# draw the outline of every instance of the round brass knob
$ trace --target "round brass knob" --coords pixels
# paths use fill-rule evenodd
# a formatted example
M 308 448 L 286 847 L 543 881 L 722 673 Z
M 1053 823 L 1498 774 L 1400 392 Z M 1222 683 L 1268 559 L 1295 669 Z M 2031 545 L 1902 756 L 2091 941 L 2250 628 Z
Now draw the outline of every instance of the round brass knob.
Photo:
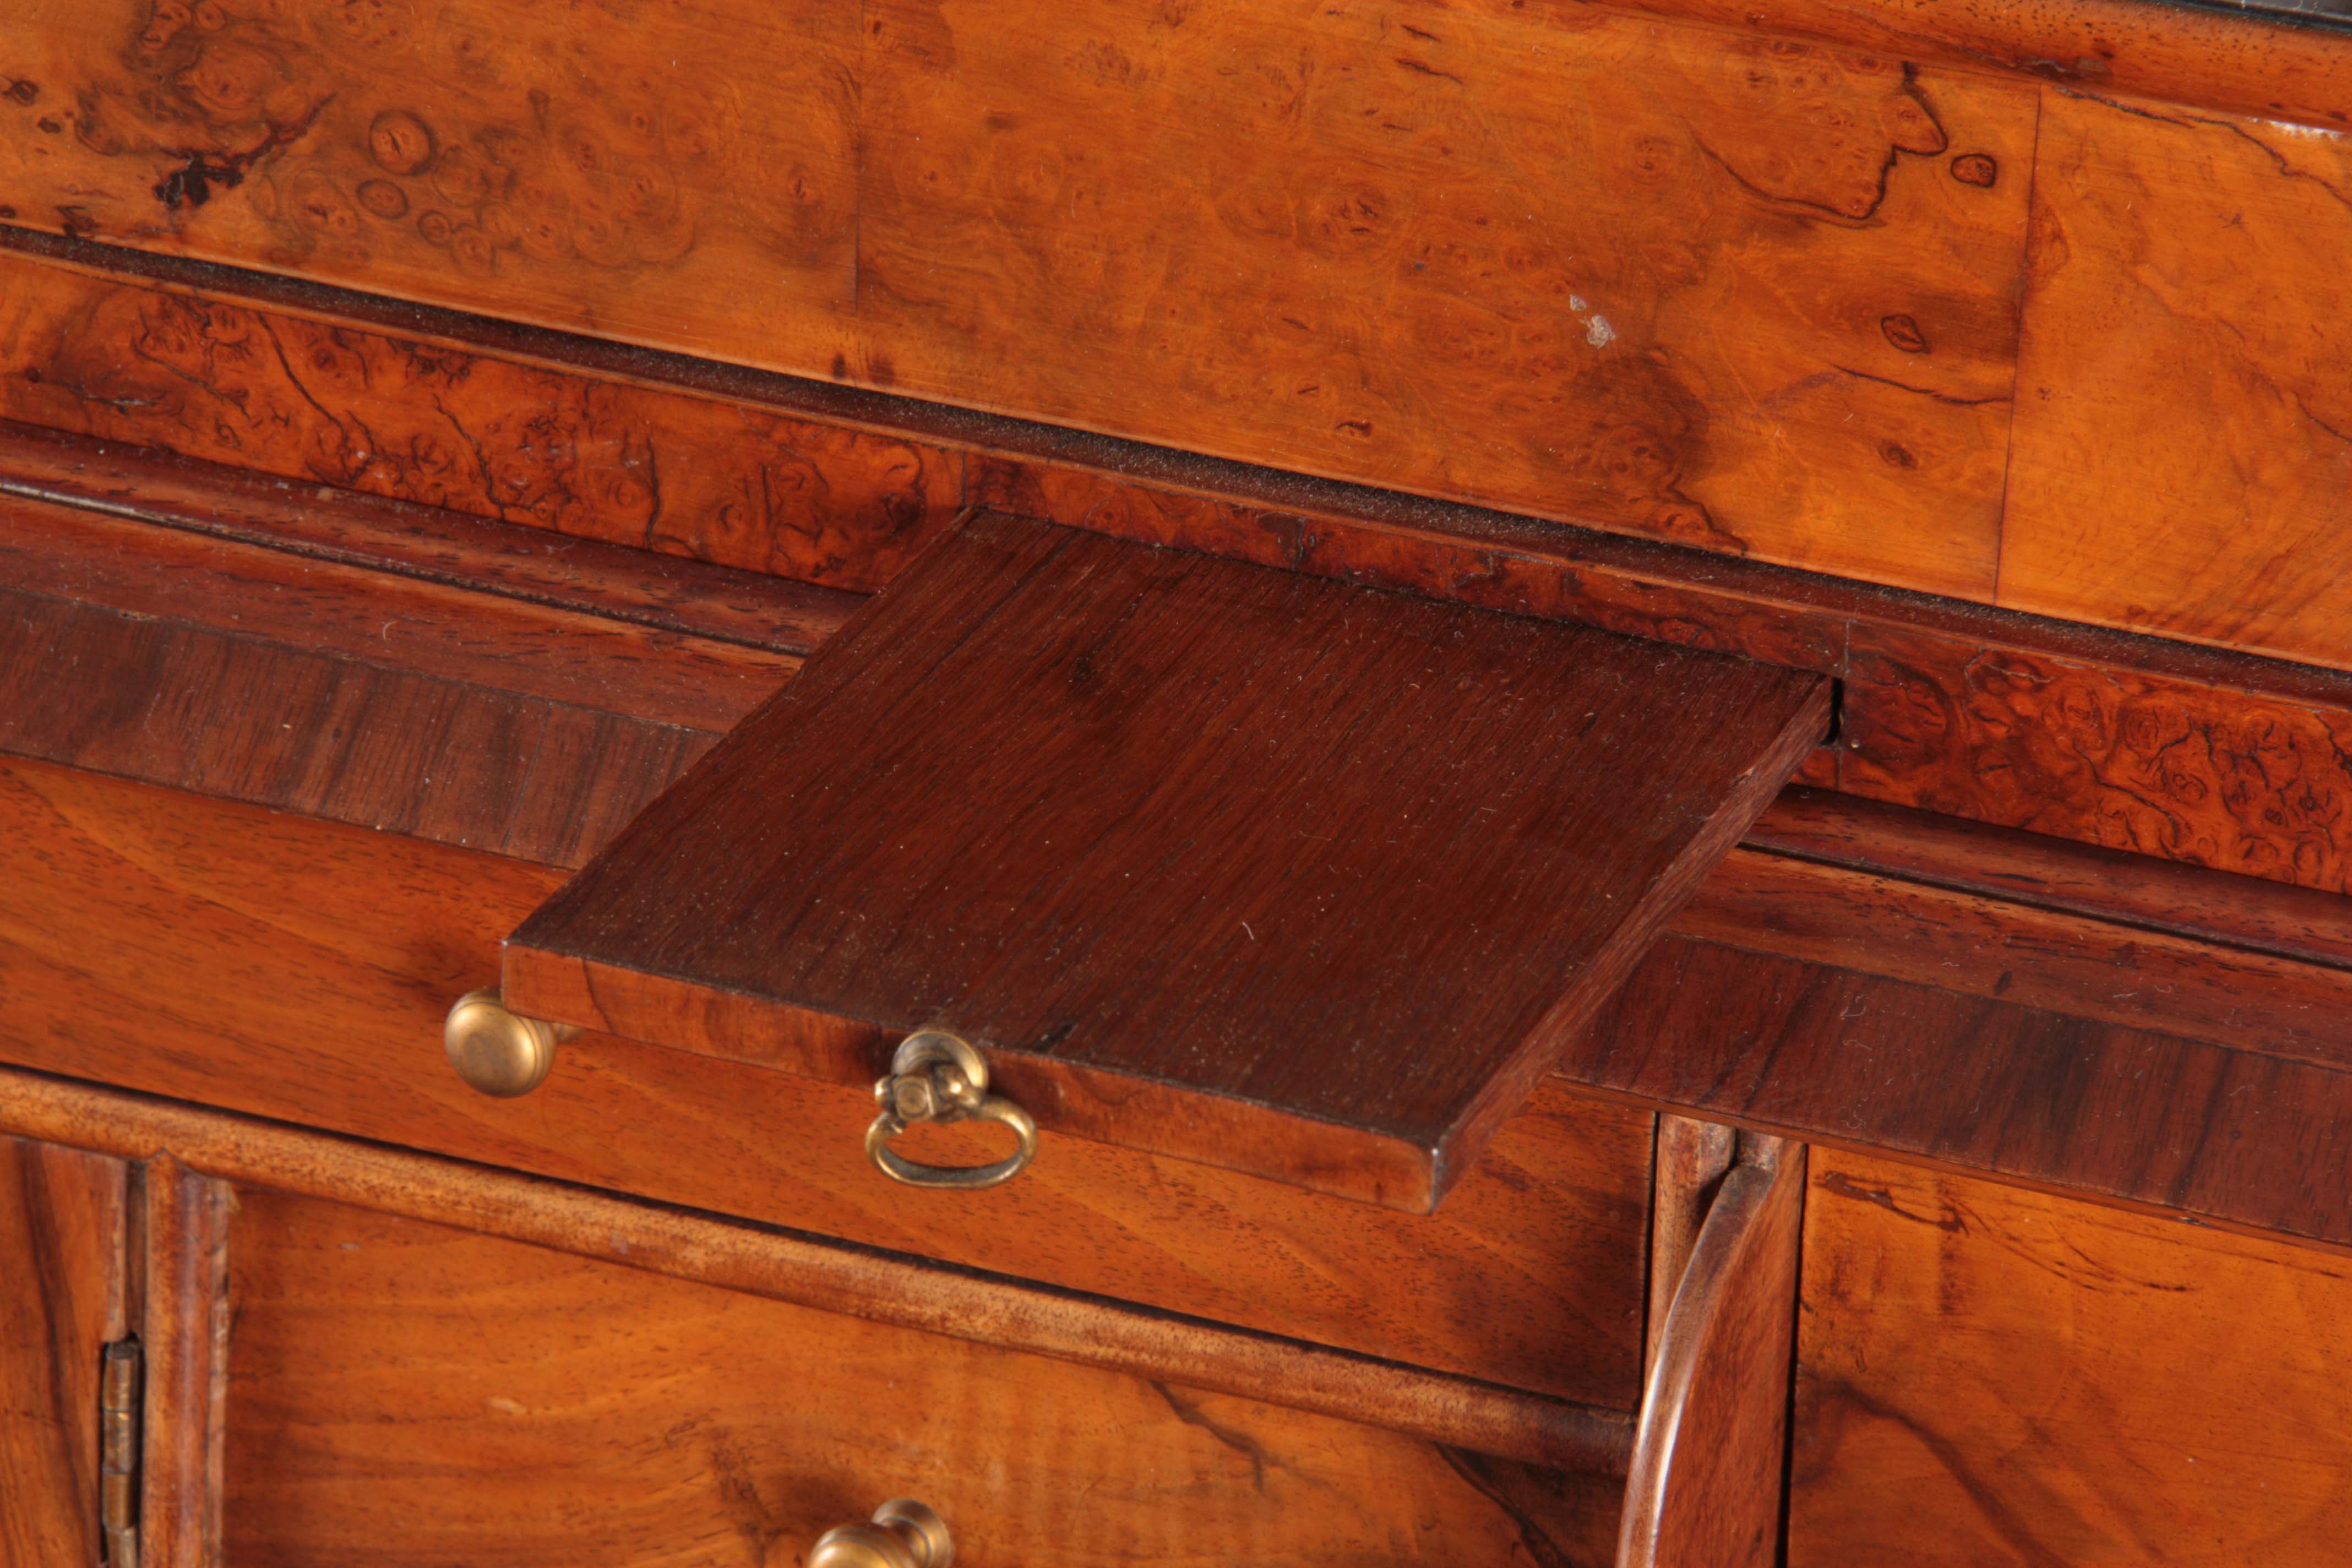
M 953 1560 L 953 1544 L 947 1527 L 937 1512 L 919 1501 L 900 1498 L 885 1503 L 874 1512 L 870 1523 L 835 1527 L 819 1539 L 807 1560 L 806 1568 L 949 1568 Z
M 556 1045 L 578 1033 L 573 1028 L 513 1014 L 503 1005 L 497 988 L 480 988 L 467 993 L 452 1006 L 445 1021 L 444 1044 L 451 1066 L 467 1085 L 488 1097 L 509 1098 L 527 1094 L 545 1079 L 553 1063 Z
M 1005 1182 L 1024 1169 L 1037 1152 L 1037 1129 L 1027 1112 L 1005 1099 L 989 1094 L 990 1071 L 981 1053 L 963 1039 L 942 1031 L 926 1030 L 907 1037 L 894 1054 L 889 1073 L 876 1083 L 875 1093 L 881 1110 L 869 1128 L 865 1144 L 870 1160 L 888 1176 L 906 1184 L 940 1188 L 981 1189 Z M 976 1166 L 943 1167 L 911 1162 L 888 1147 L 889 1140 L 917 1122 L 950 1123 L 969 1120 L 999 1121 L 1012 1130 L 1017 1141 L 1014 1152 L 1000 1160 Z

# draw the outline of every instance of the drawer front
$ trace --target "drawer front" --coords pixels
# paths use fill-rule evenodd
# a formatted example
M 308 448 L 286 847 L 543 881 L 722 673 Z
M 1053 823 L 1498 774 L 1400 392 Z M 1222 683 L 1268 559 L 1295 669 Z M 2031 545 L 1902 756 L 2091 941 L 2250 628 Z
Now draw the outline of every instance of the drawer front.
M 2315 1568 L 2343 1563 L 2352 1511 L 2352 1397 L 2342 1372 L 2352 1342 L 2352 1294 L 2341 1257 L 1817 1149 L 1807 1208 L 1789 1562 L 1796 1568 L 1893 1563 L 1935 1568 L 2062 1563 L 2084 1568 L 2147 1563 Z
M 226 1560 L 253 1568 L 355 1559 L 389 1568 L 469 1563 L 785 1568 L 830 1527 L 861 1521 L 883 1500 L 908 1495 L 936 1507 L 953 1531 L 960 1566 L 1444 1564 L 1607 1562 L 1617 1518 L 1611 1483 L 1530 1470 L 1330 1419 L 873 1324 L 441 1226 L 262 1190 L 241 1189 L 232 1224 L 224 1511 Z
M 551 1079 L 522 1100 L 492 1101 L 462 1086 L 442 1058 L 439 1019 L 456 995 L 494 975 L 498 940 L 560 879 L 560 873 L 514 860 L 37 764 L 0 763 L 0 855 L 12 891 L 0 905 L 0 1056 L 17 1063 L 945 1259 L 1624 1410 L 1638 1399 L 1651 1119 L 1546 1089 L 1509 1123 L 1435 1216 L 1411 1216 L 1201 1166 L 1050 1135 L 1030 1171 L 988 1193 L 919 1193 L 882 1179 L 861 1149 L 870 1096 L 768 1070 L 592 1036 L 562 1046 Z

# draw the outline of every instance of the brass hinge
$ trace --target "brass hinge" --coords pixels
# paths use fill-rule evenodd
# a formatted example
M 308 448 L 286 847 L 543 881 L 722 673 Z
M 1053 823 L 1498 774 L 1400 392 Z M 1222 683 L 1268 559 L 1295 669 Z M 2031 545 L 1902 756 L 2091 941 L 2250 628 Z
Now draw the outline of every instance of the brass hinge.
M 126 1339 L 104 1346 L 101 1374 L 100 1521 L 107 1568 L 137 1568 L 139 1557 L 138 1507 L 142 1435 L 142 1352 L 138 1341 Z

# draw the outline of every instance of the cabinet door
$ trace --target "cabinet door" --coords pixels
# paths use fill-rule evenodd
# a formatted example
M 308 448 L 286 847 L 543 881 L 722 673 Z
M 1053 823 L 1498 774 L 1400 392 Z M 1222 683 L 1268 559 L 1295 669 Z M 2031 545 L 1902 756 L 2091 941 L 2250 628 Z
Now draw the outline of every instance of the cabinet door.
M 105 1345 L 125 1335 L 125 1165 L 120 1161 L 27 1140 L 0 1138 L 0 1568 L 83 1568 L 100 1560 L 100 1372 Z
M 2352 1397 L 2342 1371 L 2352 1350 L 2352 1294 L 2342 1256 L 1839 1152 L 1816 1164 L 1808 1211 L 1788 1562 L 1795 1568 L 2336 1568 L 2346 1562 L 2352 1505 Z

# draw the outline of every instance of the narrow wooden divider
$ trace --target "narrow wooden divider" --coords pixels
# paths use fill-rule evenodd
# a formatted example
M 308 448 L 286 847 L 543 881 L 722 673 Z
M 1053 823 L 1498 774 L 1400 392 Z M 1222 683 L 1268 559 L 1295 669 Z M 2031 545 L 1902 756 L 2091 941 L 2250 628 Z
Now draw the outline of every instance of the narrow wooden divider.
M 140 1547 L 142 1568 L 216 1568 L 222 1558 L 221 1498 L 226 1374 L 228 1191 L 224 1184 L 166 1153 L 148 1160 L 143 1172 L 143 1330 L 146 1382 Z M 131 1140 L 125 1139 L 114 1152 L 131 1153 Z

